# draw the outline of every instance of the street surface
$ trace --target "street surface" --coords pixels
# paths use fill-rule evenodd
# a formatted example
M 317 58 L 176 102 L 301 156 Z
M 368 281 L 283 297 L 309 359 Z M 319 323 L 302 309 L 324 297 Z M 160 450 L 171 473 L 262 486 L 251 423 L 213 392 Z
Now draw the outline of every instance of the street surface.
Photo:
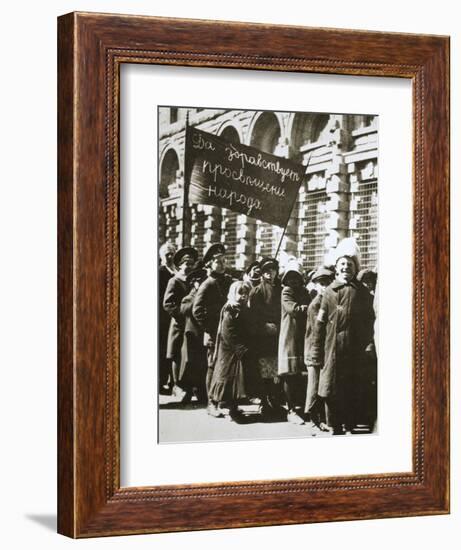
M 174 397 L 161 395 L 159 401 L 159 439 L 160 443 L 212 441 L 250 440 L 311 437 L 333 437 L 329 434 L 321 432 L 310 424 L 297 425 L 284 421 L 263 422 L 259 413 L 259 405 L 246 405 L 238 407 L 244 411 L 244 424 L 238 424 L 225 418 L 215 418 L 207 414 L 205 405 L 192 402 L 187 405 L 183 405 Z

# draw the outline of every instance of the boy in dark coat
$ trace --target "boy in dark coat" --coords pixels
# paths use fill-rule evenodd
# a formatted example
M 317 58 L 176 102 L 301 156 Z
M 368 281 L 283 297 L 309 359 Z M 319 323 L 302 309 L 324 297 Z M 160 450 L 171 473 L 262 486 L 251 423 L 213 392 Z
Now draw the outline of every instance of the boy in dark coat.
M 354 428 L 361 405 L 357 397 L 360 393 L 361 373 L 366 358 L 373 345 L 373 327 L 374 319 L 373 300 L 368 290 L 355 278 L 359 268 L 359 249 L 353 239 L 345 239 L 338 245 L 334 281 L 325 291 L 316 321 L 312 342 L 307 360 L 309 366 L 320 369 L 318 395 L 325 399 L 328 425 L 332 428 L 334 434 L 341 434 Z
M 366 353 L 368 362 L 364 364 L 363 375 L 362 394 L 361 399 L 363 406 L 361 407 L 360 422 L 362 430 L 372 430 L 376 420 L 377 406 L 377 364 L 376 343 L 375 341 L 373 350 L 370 349 L 370 353 Z M 377 286 L 377 272 L 370 269 L 364 269 L 359 272 L 357 278 L 368 290 L 373 297 L 373 303 L 375 314 L 375 326 L 376 328 L 377 308 L 377 296 L 376 292 Z
M 180 310 L 181 314 L 184 318 L 184 335 L 181 353 L 181 366 L 179 376 L 180 385 L 186 393 L 183 398 L 183 402 L 189 402 L 195 390 L 198 402 L 206 402 L 206 389 L 205 382 L 207 366 L 206 357 L 206 351 L 203 345 L 203 332 L 192 314 L 193 303 L 197 292 L 202 282 L 206 279 L 207 275 L 206 271 L 199 266 L 189 273 L 186 280 L 191 290 L 183 299 L 180 306 Z
M 281 315 L 281 287 L 277 280 L 278 262 L 270 258 L 265 258 L 260 261 L 261 282 L 250 293 L 249 305 L 254 335 L 254 345 L 252 351 L 252 360 L 248 366 L 247 375 L 249 382 L 247 390 L 261 398 L 261 413 L 263 417 L 270 418 L 280 415 L 281 411 L 279 394 L 280 394 L 279 384 L 276 383 L 278 375 L 277 366 L 277 354 Z
M 323 294 L 328 286 L 332 281 L 334 275 L 333 271 L 325 267 L 321 267 L 311 274 L 311 290 L 315 292 L 315 297 L 308 307 L 304 347 L 304 359 L 307 367 L 308 375 L 305 408 L 306 419 L 312 422 L 323 431 L 327 431 L 325 423 L 325 414 L 323 401 L 318 395 L 318 391 L 320 368 L 309 364 L 309 357 L 316 320 L 321 306 Z
M 217 243 L 210 246 L 204 255 L 203 260 L 205 265 L 209 271 L 209 275 L 206 280 L 202 283 L 195 296 L 192 311 L 193 316 L 204 333 L 204 338 L 203 342 L 207 352 L 208 369 L 206 377 L 206 383 L 208 393 L 213 372 L 213 359 L 214 355 L 216 338 L 220 317 L 221 310 L 226 302 L 229 288 L 233 279 L 225 273 L 226 267 L 225 248 L 221 243 Z M 208 409 L 209 414 L 216 416 L 221 416 L 214 404 L 210 403 Z
M 176 275 L 176 268 L 174 267 L 173 258 L 176 251 L 176 247 L 172 243 L 168 242 L 162 245 L 159 250 L 160 261 L 159 274 L 159 302 L 161 306 L 159 310 L 159 369 L 158 367 L 159 389 L 160 393 L 170 394 L 172 389 L 173 383 L 171 373 L 171 362 L 167 357 L 167 345 L 170 320 L 169 314 L 164 310 L 163 305 L 164 297 L 169 280 Z
M 171 318 L 168 335 L 167 352 L 167 358 L 172 361 L 172 375 L 174 384 L 172 394 L 176 397 L 183 397 L 184 393 L 178 385 L 180 364 L 181 362 L 181 348 L 183 343 L 184 329 L 184 318 L 180 310 L 181 301 L 188 293 L 190 289 L 186 279 L 187 275 L 194 265 L 198 257 L 198 253 L 194 248 L 186 247 L 177 251 L 174 257 L 174 262 L 178 271 L 176 275 L 169 280 L 165 294 L 163 304 L 164 310 L 169 314 Z

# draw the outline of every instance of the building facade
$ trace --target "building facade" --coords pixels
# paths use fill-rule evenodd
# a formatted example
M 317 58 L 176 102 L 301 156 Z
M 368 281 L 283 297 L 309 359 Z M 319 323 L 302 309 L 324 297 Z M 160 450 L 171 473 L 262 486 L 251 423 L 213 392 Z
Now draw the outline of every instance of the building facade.
M 280 247 L 281 258 L 293 255 L 300 259 L 305 269 L 309 270 L 325 263 L 330 263 L 329 257 L 342 238 L 351 236 L 356 238 L 361 250 L 363 267 L 377 270 L 378 220 L 378 117 L 371 115 L 353 115 L 318 113 L 304 113 L 159 107 L 159 243 L 170 241 L 179 246 L 190 244 L 202 253 L 212 242 L 222 242 L 227 246 L 231 268 L 242 269 L 252 261 L 263 256 L 274 256 L 284 229 L 225 209 L 201 204 L 190 204 L 184 216 L 183 207 L 185 127 L 187 113 L 189 113 L 189 124 L 231 142 L 249 145 L 262 151 L 290 159 L 306 165 L 306 175 Z M 189 242 L 184 242 L 184 234 Z

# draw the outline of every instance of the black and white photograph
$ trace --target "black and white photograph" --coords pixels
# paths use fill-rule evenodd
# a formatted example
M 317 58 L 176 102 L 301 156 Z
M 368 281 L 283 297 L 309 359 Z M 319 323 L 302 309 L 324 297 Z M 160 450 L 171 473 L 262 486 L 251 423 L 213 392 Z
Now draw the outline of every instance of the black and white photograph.
M 449 366 L 461 363 L 461 255 L 456 252 L 461 232 L 461 165 L 455 152 L 461 143 L 461 29 L 457 4 L 446 0 L 415 4 L 389 0 L 377 9 L 365 0 L 318 2 L 249 2 L 116 0 L 19 2 L 4 4 L 3 133 L 2 240 L 2 471 L 2 537 L 4 549 L 67 550 L 79 544 L 86 550 L 185 550 L 282 549 L 299 545 L 330 550 L 388 550 L 397 543 L 419 550 L 458 549 L 461 514 L 460 369 Z
M 378 115 L 254 110 L 181 106 L 158 106 L 158 363 L 157 367 L 158 443 L 170 443 L 368 435 L 377 433 L 378 360 L 376 343 L 378 311 Z

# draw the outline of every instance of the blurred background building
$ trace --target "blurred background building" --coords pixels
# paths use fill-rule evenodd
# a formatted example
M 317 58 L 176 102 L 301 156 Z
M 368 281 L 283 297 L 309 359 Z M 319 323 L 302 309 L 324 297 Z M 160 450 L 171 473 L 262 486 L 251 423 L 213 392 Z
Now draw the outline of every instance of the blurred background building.
M 357 239 L 362 253 L 362 267 L 377 269 L 378 185 L 378 117 L 370 115 L 355 115 L 207 109 L 201 108 L 159 107 L 159 243 L 170 241 L 181 247 L 183 230 L 183 207 L 185 120 L 189 111 L 189 124 L 234 143 L 242 143 L 306 165 L 310 160 L 303 183 L 281 246 L 280 259 L 293 254 L 301 260 L 305 269 L 310 270 L 323 263 L 329 263 L 329 255 L 343 237 L 352 236 Z M 211 242 L 223 242 L 228 249 L 230 266 L 240 270 L 252 261 L 261 257 L 275 254 L 283 229 L 228 210 L 206 205 L 192 204 L 185 218 L 190 225 L 187 232 L 191 237 L 190 244 L 202 252 Z

